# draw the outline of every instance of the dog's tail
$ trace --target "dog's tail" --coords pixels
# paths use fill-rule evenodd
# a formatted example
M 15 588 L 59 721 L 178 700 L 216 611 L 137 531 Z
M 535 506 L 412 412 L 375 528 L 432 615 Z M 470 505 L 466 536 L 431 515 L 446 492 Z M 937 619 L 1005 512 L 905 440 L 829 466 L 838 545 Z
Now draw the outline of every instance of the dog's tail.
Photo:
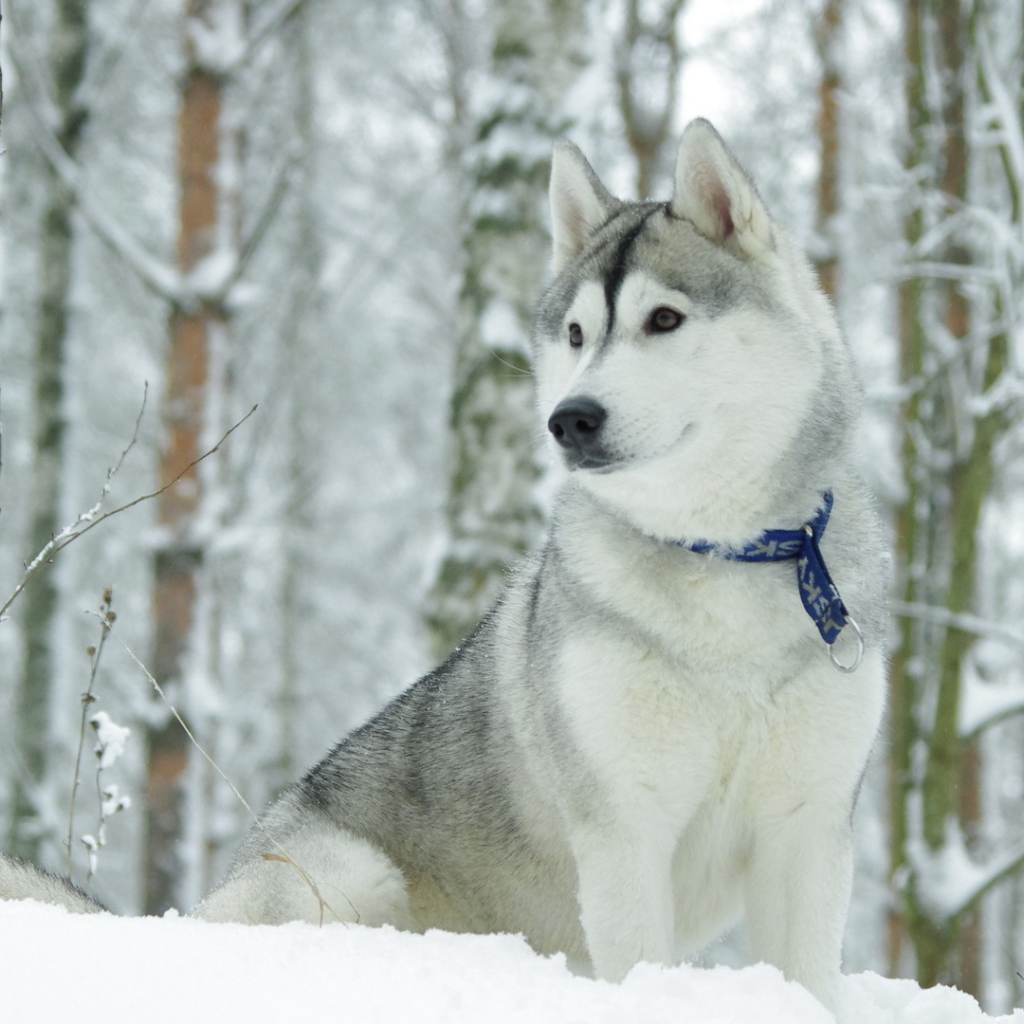
M 106 908 L 76 886 L 68 879 L 51 874 L 36 866 L 0 853 L 0 900 L 21 900 L 30 899 L 61 906 L 73 913 L 93 913 L 106 912 Z

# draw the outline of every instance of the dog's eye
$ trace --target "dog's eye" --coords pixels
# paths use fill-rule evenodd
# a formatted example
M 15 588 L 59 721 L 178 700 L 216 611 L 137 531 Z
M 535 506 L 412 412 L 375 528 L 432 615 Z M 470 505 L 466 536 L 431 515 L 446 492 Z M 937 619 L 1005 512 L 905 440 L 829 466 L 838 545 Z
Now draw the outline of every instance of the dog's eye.
M 570 345 L 574 348 L 580 348 L 583 344 L 583 333 L 579 324 L 574 322 L 569 325 L 568 332 Z
M 680 326 L 685 319 L 684 315 L 676 310 L 669 307 L 659 307 L 650 314 L 646 327 L 649 333 L 666 333 L 674 330 Z

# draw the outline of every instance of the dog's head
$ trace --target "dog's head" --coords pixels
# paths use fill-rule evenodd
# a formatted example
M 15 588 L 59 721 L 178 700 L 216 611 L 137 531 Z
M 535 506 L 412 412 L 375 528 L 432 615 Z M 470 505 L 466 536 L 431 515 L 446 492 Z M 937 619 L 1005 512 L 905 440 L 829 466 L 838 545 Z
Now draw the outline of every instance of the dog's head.
M 856 410 L 858 390 L 831 310 L 806 263 L 768 213 L 749 179 L 708 121 L 690 123 L 680 143 L 673 198 L 668 202 L 621 202 L 610 195 L 578 150 L 564 141 L 555 150 L 550 188 L 555 279 L 539 307 L 534 343 L 539 405 L 558 457 L 588 490 L 654 537 L 701 538 L 732 544 L 749 539 L 805 506 L 813 511 Z

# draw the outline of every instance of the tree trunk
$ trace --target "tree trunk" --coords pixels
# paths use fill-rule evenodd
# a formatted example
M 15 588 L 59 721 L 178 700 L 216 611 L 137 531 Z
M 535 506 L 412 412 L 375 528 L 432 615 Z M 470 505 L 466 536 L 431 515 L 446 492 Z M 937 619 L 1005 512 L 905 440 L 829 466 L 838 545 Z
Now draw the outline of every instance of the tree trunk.
M 943 228 L 932 236 L 943 240 L 921 255 L 946 268 L 943 284 L 908 281 L 903 290 L 903 382 L 913 396 L 905 411 L 908 423 L 904 455 L 909 501 L 898 517 L 899 554 L 904 570 L 904 601 L 929 604 L 953 617 L 974 611 L 981 512 L 992 488 L 995 445 L 1008 426 L 1005 407 L 989 400 L 1008 364 L 1008 339 L 1003 331 L 972 330 L 973 310 L 956 267 L 969 268 L 977 259 L 958 221 L 969 207 L 968 174 L 970 159 L 965 81 L 970 60 L 968 22 L 961 5 L 928 0 L 911 3 L 907 24 L 907 52 L 912 75 L 908 89 L 914 144 L 908 168 L 919 176 L 931 171 L 908 222 L 907 241 L 914 248 L 923 244 L 927 228 Z M 980 905 L 938 912 L 918 861 L 907 856 L 908 839 L 918 843 L 917 858 L 940 858 L 951 841 L 950 828 L 959 829 L 970 850 L 980 822 L 980 748 L 964 746 L 957 727 L 965 663 L 976 638 L 958 626 L 930 627 L 904 619 L 901 652 L 893 665 L 894 700 L 893 853 L 894 878 L 904 881 L 904 919 L 892 918 L 890 933 L 890 968 L 899 969 L 902 927 L 907 927 L 916 957 L 918 979 L 924 986 L 948 982 L 980 997 Z M 978 336 L 987 338 L 982 366 L 974 355 Z M 920 821 L 911 821 L 910 802 L 920 809 Z M 925 223 L 925 208 L 931 209 L 932 223 Z
M 42 172 L 45 192 L 40 248 L 41 276 L 34 357 L 33 446 L 28 545 L 31 556 L 42 549 L 61 528 L 61 499 L 65 454 L 65 355 L 70 315 L 74 196 L 47 162 Z M 33 862 L 39 860 L 46 826 L 39 819 L 40 797 L 50 756 L 49 730 L 54 672 L 52 642 L 59 591 L 51 573 L 43 572 L 24 593 L 20 619 L 23 648 L 23 662 L 15 700 L 16 775 L 13 798 L 12 828 L 8 843 L 11 852 Z M 53 77 L 57 140 L 69 156 L 75 157 L 89 112 L 78 105 L 78 91 L 84 76 L 88 43 L 88 3 L 81 0 L 61 0 L 57 5 L 50 59 Z
M 917 672 L 913 671 L 911 659 L 921 627 L 917 621 L 906 617 L 900 620 L 900 643 L 891 661 L 889 726 L 892 739 L 890 755 L 890 884 L 897 894 L 906 890 L 907 801 L 911 784 L 911 752 L 916 735 L 914 712 L 917 696 Z M 911 429 L 903 429 L 902 458 L 907 498 L 895 511 L 895 553 L 903 599 L 908 603 L 918 602 L 923 563 L 923 536 L 920 498 L 922 486 Z M 909 175 L 926 162 L 929 116 L 925 93 L 925 68 L 922 49 L 922 0 L 908 0 L 905 19 L 906 100 L 910 143 L 904 161 Z M 922 325 L 923 280 L 909 276 L 899 288 L 900 380 L 911 388 L 902 415 L 905 425 L 921 421 L 921 381 L 924 365 L 925 340 Z M 903 900 L 893 903 L 888 919 L 888 948 L 889 974 L 902 974 L 907 924 Z M 915 247 L 923 234 L 923 213 L 920 203 L 914 200 L 904 222 L 904 236 L 909 248 Z
M 471 198 L 465 211 L 464 273 L 459 302 L 453 392 L 450 405 L 451 454 L 446 509 L 448 544 L 428 601 L 427 619 L 435 655 L 442 658 L 470 632 L 499 593 L 509 564 L 531 547 L 540 531 L 540 513 L 533 492 L 540 473 L 534 453 L 535 415 L 529 364 L 529 333 L 548 258 L 549 239 L 541 218 L 541 198 L 547 183 L 549 143 L 568 126 L 552 116 L 579 65 L 574 49 L 582 27 L 582 2 L 575 0 L 552 6 L 539 0 L 498 0 L 489 72 L 496 85 L 494 107 L 480 113 L 473 125 L 453 125 L 453 134 L 473 138 L 462 162 L 472 169 L 463 191 Z M 510 137 L 520 144 L 508 148 Z
M 187 0 L 185 46 L 187 61 L 178 125 L 179 223 L 177 266 L 184 276 L 213 251 L 220 207 L 216 173 L 219 158 L 222 90 L 220 79 L 200 61 L 188 24 L 194 19 L 202 23 L 212 5 L 206 0 Z M 194 532 L 203 489 L 198 468 L 194 465 L 159 497 L 158 518 L 165 537 L 155 559 L 153 590 L 154 642 L 151 669 L 166 691 L 180 692 L 184 658 L 193 632 L 199 574 L 203 558 L 201 542 Z M 164 411 L 165 442 L 160 455 L 159 478 L 163 484 L 199 459 L 205 418 L 211 333 L 217 313 L 201 302 L 194 309 L 175 309 L 170 316 Z M 163 725 L 151 728 L 148 735 L 145 913 L 158 914 L 175 905 L 182 872 L 180 843 L 183 830 L 184 778 L 189 759 L 188 740 L 179 724 L 168 715 Z
M 838 255 L 835 222 L 839 209 L 840 106 L 841 72 L 840 47 L 843 31 L 844 0 L 827 0 L 815 26 L 814 39 L 821 67 L 817 129 L 819 145 L 819 170 L 816 201 L 816 230 L 818 250 L 814 261 L 822 288 L 834 303 L 837 298 Z
M 678 37 L 678 24 L 687 0 L 663 0 L 655 7 L 636 0 L 626 0 L 624 30 L 615 49 L 615 77 L 626 138 L 637 165 L 636 192 L 638 199 L 650 198 L 655 190 L 657 173 L 667 159 L 666 145 L 673 136 L 679 97 L 678 82 L 684 60 Z

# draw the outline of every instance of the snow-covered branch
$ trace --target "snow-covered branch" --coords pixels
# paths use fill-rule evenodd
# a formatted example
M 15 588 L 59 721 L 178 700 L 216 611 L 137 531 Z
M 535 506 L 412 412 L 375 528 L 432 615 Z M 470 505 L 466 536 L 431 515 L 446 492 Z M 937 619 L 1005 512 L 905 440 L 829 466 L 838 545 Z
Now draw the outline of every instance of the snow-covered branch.
M 976 329 L 969 338 L 949 347 L 949 351 L 933 361 L 926 372 L 921 373 L 899 385 L 885 385 L 868 391 L 868 401 L 878 404 L 896 404 L 903 403 L 932 386 L 955 366 L 968 360 L 981 350 L 985 350 L 996 337 L 1006 333 L 1010 326 L 1006 319 L 998 319 L 985 325 L 985 330 Z M 996 394 L 986 397 L 976 396 L 969 401 L 972 415 L 982 415 L 991 407 L 994 400 L 1005 401 L 1020 399 L 1022 384 L 1014 371 L 1008 371 L 1000 382 L 991 389 Z
M 27 93 L 27 103 L 31 113 L 31 130 L 40 151 L 51 168 L 74 197 L 77 206 L 86 222 L 109 249 L 129 266 L 144 285 L 159 297 L 175 305 L 182 304 L 182 288 L 181 277 L 173 266 L 151 254 L 94 202 L 83 184 L 81 169 L 63 148 L 52 127 L 55 117 L 53 112 L 47 110 L 45 96 Z M 12 50 L 11 59 L 16 69 L 23 73 L 16 56 Z
M 233 259 L 233 264 L 220 287 L 210 298 L 218 305 L 230 304 L 230 294 L 235 285 L 240 281 L 264 238 L 267 231 L 277 215 L 283 200 L 288 191 L 292 174 L 297 166 L 296 154 L 292 153 L 280 169 L 268 196 L 247 237 L 243 241 Z
M 1016 629 L 976 616 L 964 613 L 954 613 L 942 607 L 920 603 L 895 601 L 890 604 L 891 611 L 898 616 L 912 618 L 958 629 L 978 636 L 997 640 L 1012 646 L 1024 649 L 1024 631 Z
M 975 264 L 947 263 L 936 261 L 919 261 L 907 264 L 902 273 L 903 279 L 926 278 L 958 282 L 972 282 L 982 284 L 999 284 L 1000 275 L 993 269 Z
M 294 155 L 288 158 L 277 174 L 269 194 L 248 235 L 237 248 L 225 245 L 215 248 L 198 262 L 188 273 L 181 278 L 175 305 L 185 313 L 190 313 L 204 307 L 215 310 L 223 310 L 235 304 L 232 291 L 242 278 L 276 216 L 289 187 L 291 175 L 296 163 Z
M 968 674 L 963 681 L 958 712 L 958 734 L 964 741 L 969 740 L 993 725 L 1015 715 L 1024 713 L 1024 686 L 1000 686 L 984 683 Z
M 282 0 L 269 13 L 249 34 L 242 49 L 235 54 L 234 58 L 226 67 L 227 74 L 235 74 L 247 64 L 267 41 L 276 34 L 281 27 L 297 14 L 307 0 Z
M 247 34 L 235 4 L 222 3 L 211 7 L 202 17 L 192 16 L 186 21 L 186 36 L 191 64 L 223 81 L 232 78 L 252 60 L 263 45 L 279 31 L 282 26 L 298 13 L 307 0 L 280 0 Z
M 175 308 L 188 312 L 204 304 L 220 308 L 230 301 L 230 291 L 240 281 L 278 212 L 288 190 L 290 178 L 296 163 L 295 154 L 290 155 L 281 168 L 249 235 L 235 252 L 225 249 L 215 250 L 186 275 L 182 275 L 175 267 L 151 254 L 94 201 L 83 184 L 81 170 L 64 149 L 51 126 L 53 117 L 39 105 L 46 100 L 29 96 L 29 104 L 33 114 L 32 129 L 37 144 L 47 162 L 72 194 L 85 221 L 107 247 L 129 266 L 146 288 Z M 293 0 L 291 6 L 297 9 L 297 3 Z
M 1018 106 L 1005 87 L 999 70 L 996 66 L 990 40 L 984 26 L 979 26 L 973 35 L 983 89 L 996 114 L 1001 130 L 1001 148 L 1005 156 L 1008 184 L 1018 204 L 1024 192 L 1024 128 Z
M 945 843 L 937 851 L 931 851 L 921 837 L 908 841 L 908 860 L 914 871 L 916 889 L 920 905 L 937 925 L 956 920 L 978 903 L 986 894 L 1003 880 L 1024 867 L 1024 841 L 992 857 L 984 863 L 978 863 L 968 851 L 961 827 L 955 817 L 946 821 Z

